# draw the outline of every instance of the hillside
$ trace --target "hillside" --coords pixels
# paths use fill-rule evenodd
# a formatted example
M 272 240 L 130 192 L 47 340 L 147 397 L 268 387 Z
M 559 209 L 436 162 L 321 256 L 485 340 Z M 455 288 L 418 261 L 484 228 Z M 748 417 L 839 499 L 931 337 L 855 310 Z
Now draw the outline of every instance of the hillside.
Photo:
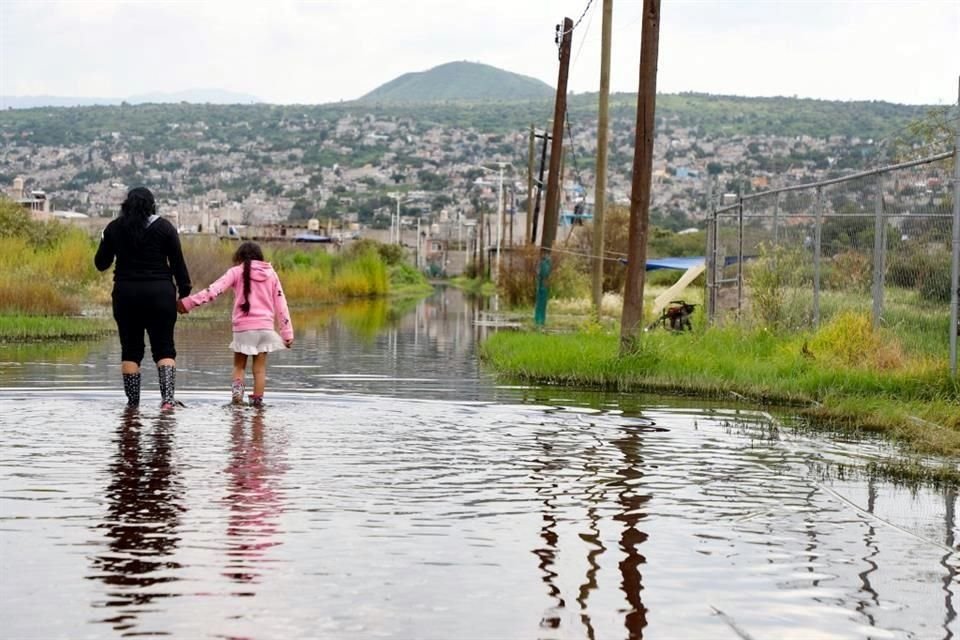
M 305 119 L 322 130 L 342 117 L 371 115 L 374 119 L 408 120 L 424 131 L 432 126 L 461 128 L 500 134 L 527 130 L 532 122 L 541 128 L 548 125 L 552 112 L 552 99 L 539 99 L 515 102 L 483 102 L 415 103 L 370 101 L 321 105 L 233 105 L 161 104 L 0 110 L 0 136 L 30 144 L 90 144 L 115 130 L 130 141 L 146 139 L 145 148 L 173 148 L 196 145 L 196 139 L 170 135 L 171 128 L 201 121 L 208 127 L 206 138 L 241 144 L 259 135 L 281 148 L 297 143 L 303 134 L 280 124 Z M 786 98 L 758 98 L 696 94 L 658 94 L 657 99 L 657 124 L 696 128 L 700 136 L 778 135 L 841 136 L 881 139 L 902 130 L 906 124 L 925 115 L 930 107 L 879 102 L 849 102 Z M 568 99 L 569 118 L 572 128 L 596 129 L 597 94 L 575 94 Z M 636 119 L 636 95 L 616 94 L 611 96 L 611 122 L 614 130 L 631 131 Z
M 541 98 L 527 101 L 460 101 L 421 103 L 350 102 L 321 105 L 200 105 L 188 103 L 0 110 L 0 189 L 24 175 L 28 188 L 41 188 L 51 194 L 57 208 L 96 213 L 111 213 L 117 200 L 117 185 L 149 184 L 164 199 L 179 202 L 227 202 L 241 219 L 277 220 L 356 213 L 361 223 L 387 224 L 377 212 L 391 205 L 389 190 L 428 191 L 431 211 L 451 204 L 474 211 L 475 181 L 484 171 L 475 166 L 496 159 L 526 166 L 529 125 L 548 126 L 553 101 Z M 733 191 L 746 175 L 783 176 L 789 168 L 792 183 L 809 182 L 875 166 L 894 158 L 878 141 L 907 135 L 906 125 L 927 112 L 925 107 L 873 102 L 837 102 L 783 98 L 750 98 L 693 94 L 662 94 L 657 97 L 656 159 L 666 170 L 697 175 L 662 183 L 661 217 L 671 216 L 679 229 L 689 225 L 686 212 L 702 210 L 705 174 L 714 176 Z M 608 190 L 616 197 L 625 198 L 630 188 L 636 115 L 636 95 L 611 95 Z M 590 185 L 596 129 L 596 94 L 571 95 L 566 166 L 586 184 Z
M 471 102 L 484 101 L 518 101 L 549 98 L 554 94 L 553 88 L 538 79 L 510 72 L 488 65 L 463 61 L 447 63 L 422 72 L 406 73 L 380 86 L 358 99 L 359 103 L 423 103 L 459 101 Z

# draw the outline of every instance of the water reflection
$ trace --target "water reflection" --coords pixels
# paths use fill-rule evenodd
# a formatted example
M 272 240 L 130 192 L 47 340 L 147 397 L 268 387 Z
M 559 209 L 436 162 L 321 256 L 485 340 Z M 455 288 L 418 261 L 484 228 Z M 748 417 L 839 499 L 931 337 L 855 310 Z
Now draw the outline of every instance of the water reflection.
M 567 606 L 555 581 L 558 575 L 554 568 L 558 546 L 556 507 L 555 502 L 558 498 L 557 494 L 562 492 L 555 478 L 564 468 L 565 459 L 555 456 L 552 445 L 544 437 L 537 435 L 535 444 L 542 450 L 536 461 L 536 465 L 532 479 L 534 481 L 541 506 L 542 523 L 539 534 L 543 544 L 532 551 L 539 559 L 538 567 L 542 575 L 542 580 L 547 587 L 547 593 L 553 604 L 540 620 L 540 627 L 554 629 L 560 626 L 561 618 L 557 612 Z
M 280 453 L 270 451 L 264 422 L 267 409 L 252 410 L 242 407 L 232 407 L 231 454 L 226 472 L 229 479 L 228 493 L 225 499 L 229 513 L 226 541 L 228 560 L 225 575 L 236 583 L 252 585 L 260 582 L 270 549 L 281 544 L 282 531 L 278 522 L 283 510 L 282 494 L 277 487 L 279 477 L 285 466 L 279 461 Z M 248 591 L 243 595 L 254 595 Z
M 637 526 L 646 516 L 645 508 L 652 496 L 643 490 L 644 460 L 642 455 L 643 441 L 639 430 L 625 429 L 622 436 L 613 439 L 612 444 L 622 453 L 622 461 L 617 480 L 610 484 L 622 509 L 612 518 L 622 524 L 619 547 L 624 556 L 619 563 L 621 583 L 629 608 L 624 611 L 624 623 L 630 640 L 643 638 L 643 631 L 647 624 L 647 609 L 642 599 L 643 584 L 641 567 L 647 560 L 638 548 L 648 539 L 648 535 Z
M 944 490 L 945 508 L 945 528 L 946 534 L 945 543 L 947 547 L 956 551 L 945 553 L 941 560 L 941 564 L 945 570 L 943 582 L 945 617 L 943 627 L 945 633 L 944 638 L 947 640 L 953 637 L 952 624 L 957 618 L 957 597 L 956 590 L 960 581 L 956 559 L 960 550 L 956 537 L 956 514 L 957 492 L 955 488 L 951 487 Z
M 137 625 L 140 614 L 156 599 L 175 595 L 165 586 L 178 580 L 181 565 L 173 559 L 181 539 L 179 528 L 185 510 L 181 500 L 182 490 L 178 469 L 171 459 L 176 421 L 172 413 L 145 420 L 138 410 L 124 410 L 114 437 L 116 451 L 109 469 L 110 481 L 103 494 L 109 506 L 101 524 L 96 525 L 106 536 L 108 551 L 94 557 L 90 578 L 101 580 L 107 588 L 106 598 L 94 603 L 94 607 L 107 609 L 110 613 L 102 621 L 119 631 L 132 631 Z
M 879 595 L 871 583 L 871 575 L 877 572 L 879 567 L 876 559 L 880 552 L 878 542 L 875 521 L 867 521 L 863 538 L 865 549 L 862 559 L 866 566 L 864 570 L 858 574 L 861 582 L 861 590 L 867 595 L 868 600 L 860 599 L 856 607 L 857 611 L 864 615 L 872 627 L 876 624 L 876 619 L 872 612 L 880 603 Z M 866 511 L 874 515 L 877 497 L 876 480 L 872 478 L 868 481 Z
M 904 487 L 855 471 L 868 461 L 886 459 L 895 451 L 887 442 L 793 428 L 764 413 L 707 401 L 498 385 L 476 362 L 477 310 L 448 289 L 399 316 L 376 305 L 351 307 L 342 317 L 321 309 L 298 323 L 297 348 L 271 360 L 268 409 L 225 408 L 229 324 L 192 318 L 181 327 L 184 409 L 171 416 L 116 413 L 124 401 L 116 379 L 117 344 L 111 339 L 87 347 L 89 354 L 24 354 L 3 373 L 0 410 L 5 445 L 0 453 L 0 571 L 18 580 L 0 580 L 0 618 L 9 637 L 76 637 L 148 634 L 194 637 L 588 638 L 955 638 L 958 630 L 956 491 Z

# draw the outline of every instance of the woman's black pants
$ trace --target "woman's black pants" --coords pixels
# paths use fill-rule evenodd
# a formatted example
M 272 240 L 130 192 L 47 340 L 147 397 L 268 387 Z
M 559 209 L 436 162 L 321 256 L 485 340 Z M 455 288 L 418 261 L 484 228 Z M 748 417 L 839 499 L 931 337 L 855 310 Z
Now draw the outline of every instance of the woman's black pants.
M 140 364 L 145 353 L 144 331 L 149 337 L 154 362 L 167 358 L 172 359 L 176 357 L 174 330 L 177 318 L 176 303 L 176 290 L 172 281 L 122 281 L 114 283 L 113 296 L 113 314 L 117 325 L 121 346 L 121 360 Z

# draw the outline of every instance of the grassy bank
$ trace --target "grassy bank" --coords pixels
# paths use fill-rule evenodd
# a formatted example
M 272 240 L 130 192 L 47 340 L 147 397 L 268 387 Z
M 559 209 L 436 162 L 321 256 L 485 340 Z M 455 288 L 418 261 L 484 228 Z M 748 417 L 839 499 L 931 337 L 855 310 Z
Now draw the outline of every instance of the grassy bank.
M 530 382 L 627 391 L 643 391 L 741 399 L 761 404 L 791 404 L 798 412 L 830 424 L 882 432 L 905 442 L 916 452 L 960 455 L 960 385 L 949 378 L 945 361 L 924 355 L 905 356 L 896 339 L 882 332 L 873 332 L 866 317 L 845 313 L 816 333 L 777 335 L 767 331 L 728 328 L 681 334 L 657 331 L 645 334 L 639 351 L 625 358 L 618 355 L 618 336 L 604 331 L 565 334 L 497 333 L 480 347 L 483 359 L 502 376 Z
M 451 286 L 458 288 L 471 295 L 480 296 L 490 296 L 496 294 L 497 290 L 495 284 L 488 280 L 480 278 L 472 278 L 464 276 L 457 276 L 448 281 Z
M 265 259 L 273 265 L 281 279 L 286 296 L 292 305 L 305 306 L 341 303 L 351 300 L 392 296 L 423 295 L 433 290 L 425 276 L 408 264 L 402 248 L 364 240 L 350 245 L 341 253 L 328 253 L 324 247 L 264 246 Z M 215 238 L 185 238 L 183 242 L 185 256 L 196 290 L 209 284 L 231 266 L 231 260 L 235 245 Z
M 108 318 L 112 284 L 112 269 L 100 275 L 92 264 L 97 242 L 81 230 L 56 222 L 37 222 L 21 206 L 0 195 L 0 270 L 5 275 L 0 281 L 0 341 L 33 340 L 71 340 L 97 337 L 110 330 L 111 321 L 79 317 L 86 310 L 104 310 Z M 272 262 L 279 273 L 291 305 L 305 307 L 356 300 L 414 296 L 422 297 L 433 290 L 423 274 L 410 266 L 403 248 L 364 240 L 350 245 L 341 252 L 328 253 L 325 247 L 275 246 L 264 245 L 266 259 Z M 207 286 L 231 266 L 236 244 L 214 237 L 184 236 L 182 245 L 195 290 Z
M 34 316 L 12 316 L 0 315 L 0 342 L 17 342 L 43 340 L 78 340 L 98 338 L 111 332 L 113 325 L 107 319 L 91 318 Z

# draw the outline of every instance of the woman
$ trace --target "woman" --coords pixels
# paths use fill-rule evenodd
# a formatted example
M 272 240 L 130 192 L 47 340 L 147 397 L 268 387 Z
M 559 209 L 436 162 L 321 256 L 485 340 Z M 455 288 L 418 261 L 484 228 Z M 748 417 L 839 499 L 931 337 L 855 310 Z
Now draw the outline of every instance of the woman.
M 114 315 L 121 344 L 121 372 L 129 407 L 138 406 L 140 397 L 140 364 L 144 355 L 144 331 L 148 333 L 153 359 L 157 366 L 163 409 L 172 409 L 175 404 L 174 396 L 176 371 L 175 358 L 174 328 L 177 318 L 177 300 L 190 294 L 191 284 L 176 228 L 167 220 L 157 215 L 154 196 L 147 188 L 139 187 L 130 190 L 122 205 L 120 216 L 109 223 L 104 230 L 95 258 L 97 270 L 104 271 L 116 260 L 112 298 Z

